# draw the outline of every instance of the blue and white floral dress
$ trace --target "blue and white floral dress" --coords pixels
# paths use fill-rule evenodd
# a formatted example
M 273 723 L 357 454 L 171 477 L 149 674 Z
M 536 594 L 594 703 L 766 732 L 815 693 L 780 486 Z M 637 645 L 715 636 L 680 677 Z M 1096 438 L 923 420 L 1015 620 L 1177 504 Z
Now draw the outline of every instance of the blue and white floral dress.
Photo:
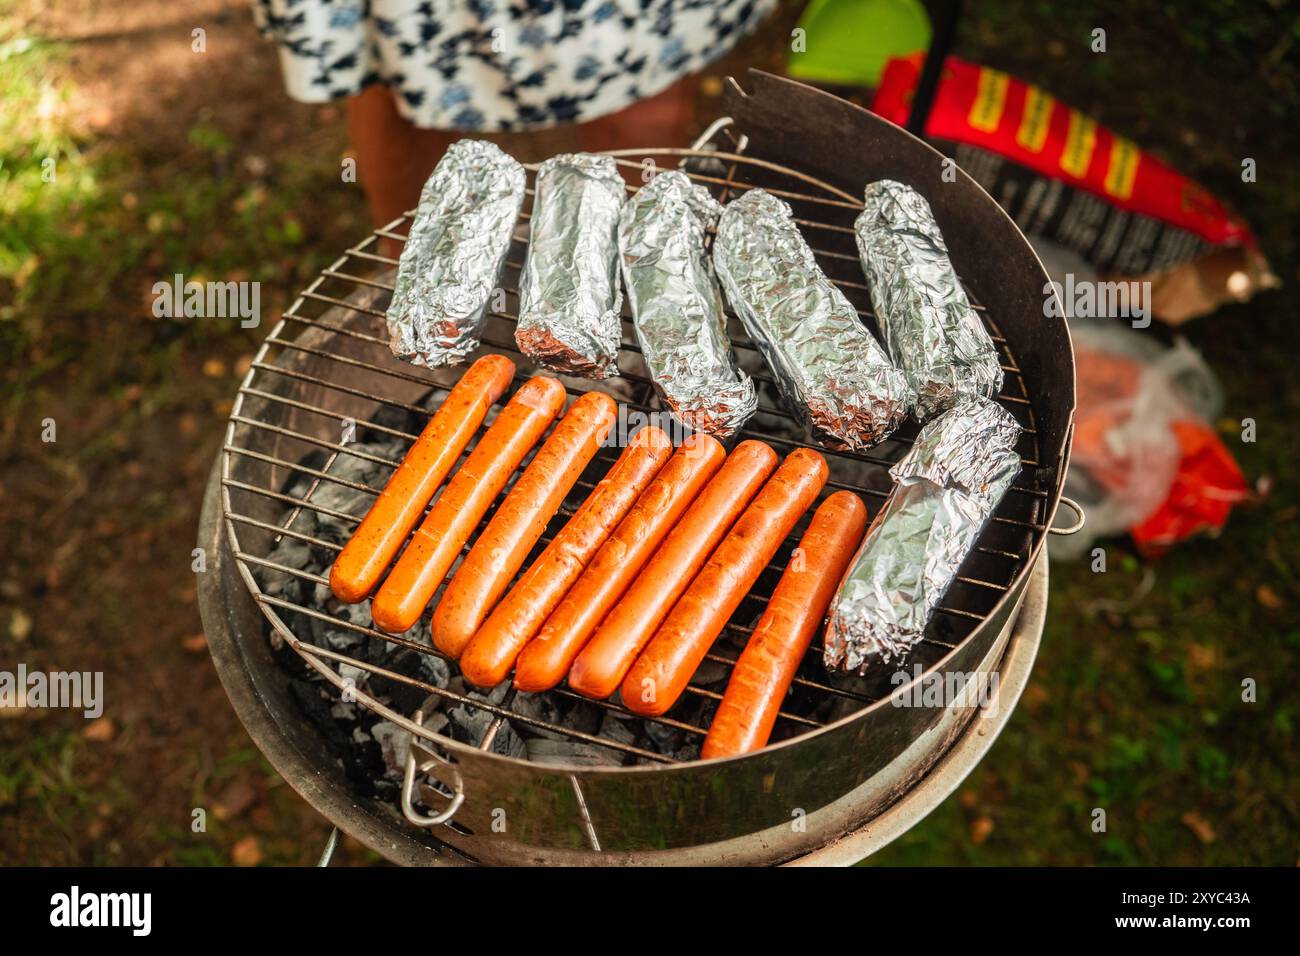
M 348 96 L 375 82 L 393 89 L 399 110 L 418 127 L 475 131 L 527 130 L 597 118 L 653 95 L 723 54 L 776 7 L 775 0 L 346 0 L 252 0 L 256 19 L 264 34 L 278 42 L 288 93 L 303 102 L 324 102 Z

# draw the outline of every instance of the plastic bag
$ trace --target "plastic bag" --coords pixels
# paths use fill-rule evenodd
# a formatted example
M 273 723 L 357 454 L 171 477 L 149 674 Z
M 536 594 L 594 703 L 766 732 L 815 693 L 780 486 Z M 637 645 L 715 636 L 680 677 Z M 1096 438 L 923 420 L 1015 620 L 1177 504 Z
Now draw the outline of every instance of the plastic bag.
M 1232 505 L 1249 497 L 1250 492 L 1237 465 L 1211 426 L 1223 404 L 1219 386 L 1199 354 L 1181 339 L 1170 349 L 1137 332 L 1109 321 L 1075 321 L 1070 324 L 1076 359 L 1077 412 L 1071 464 L 1064 492 L 1084 507 L 1088 523 L 1079 535 L 1052 539 L 1052 557 L 1074 558 L 1086 552 L 1097 538 L 1130 532 L 1143 555 L 1154 556 L 1193 533 L 1221 528 Z

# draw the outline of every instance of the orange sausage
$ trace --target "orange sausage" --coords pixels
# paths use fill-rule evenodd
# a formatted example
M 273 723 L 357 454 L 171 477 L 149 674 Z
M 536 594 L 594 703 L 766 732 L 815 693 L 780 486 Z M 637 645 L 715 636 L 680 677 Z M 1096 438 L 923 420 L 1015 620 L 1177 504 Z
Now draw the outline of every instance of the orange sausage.
M 418 521 L 427 504 L 484 419 L 490 406 L 507 391 L 515 370 L 514 362 L 502 355 L 486 355 L 474 362 L 452 389 L 406 455 L 330 569 L 331 592 L 341 601 L 357 604 L 369 594 Z
M 720 444 L 705 433 L 690 434 L 638 500 L 515 662 L 514 687 L 529 692 L 549 689 L 563 680 L 577 654 L 606 613 L 621 596 L 635 576 L 723 462 L 726 454 Z
M 813 636 L 818 629 L 865 532 L 868 512 L 859 498 L 850 491 L 839 491 L 828 497 L 816 511 L 747 644 L 734 667 L 725 692 L 711 724 L 700 755 L 705 759 L 738 755 L 762 748 L 767 742 L 781 704 Z
M 613 694 L 645 645 L 708 558 L 775 468 L 778 457 L 767 444 L 751 440 L 738 445 L 631 587 L 609 614 L 574 662 L 567 681 L 572 689 L 590 698 L 603 699 Z
M 825 459 L 816 452 L 800 447 L 790 454 L 730 530 L 626 675 L 621 694 L 625 707 L 644 716 L 658 716 L 670 710 L 738 605 L 804 513 L 816 499 L 829 476 Z
M 452 577 L 432 617 L 432 641 L 439 651 L 458 658 L 509 584 L 565 498 L 617 420 L 617 406 L 612 398 L 602 392 L 588 392 L 577 399 L 560 421 L 509 492 Z
M 533 377 L 519 389 L 478 442 L 466 460 L 448 483 L 372 601 L 372 617 L 376 626 L 391 633 L 404 632 L 415 624 L 476 526 L 528 452 L 564 405 L 565 389 L 555 378 Z
M 672 440 L 660 429 L 651 425 L 639 431 L 610 470 L 559 533 L 490 614 L 464 650 L 459 661 L 463 676 L 479 687 L 493 687 L 506 679 L 521 649 L 532 638 L 598 550 L 672 454 Z

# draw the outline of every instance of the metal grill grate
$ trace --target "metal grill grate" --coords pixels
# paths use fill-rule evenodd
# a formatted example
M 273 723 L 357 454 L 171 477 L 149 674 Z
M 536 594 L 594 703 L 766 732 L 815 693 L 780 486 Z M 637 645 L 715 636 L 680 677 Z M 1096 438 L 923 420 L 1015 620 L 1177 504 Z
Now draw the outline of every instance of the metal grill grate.
M 313 643 L 285 621 L 315 618 L 399 648 L 441 657 L 424 643 L 340 619 L 324 607 L 283 599 L 263 587 L 272 572 L 327 586 L 327 578 L 268 558 L 274 546 L 286 536 L 333 553 L 341 546 L 291 527 L 304 510 L 354 525 L 360 520 L 313 499 L 326 482 L 372 497 L 381 490 L 331 472 L 342 453 L 394 468 L 399 463 L 335 441 L 345 420 L 409 444 L 417 435 L 370 419 L 382 407 L 428 416 L 423 400 L 431 390 L 449 387 L 461 370 L 431 372 L 395 361 L 389 352 L 383 317 L 397 259 L 383 253 L 382 240 L 402 242 L 409 215 L 368 236 L 323 271 L 283 316 L 253 360 L 230 416 L 222 463 L 223 504 L 229 541 L 241 575 L 274 631 L 311 667 L 341 689 L 345 684 L 334 666 L 344 664 L 493 715 L 480 746 L 488 750 L 504 720 L 617 751 L 628 759 L 672 764 L 674 758 L 645 748 L 567 727 L 518 711 L 513 690 L 496 705 Z M 992 317 L 972 300 L 998 347 L 1005 380 L 1000 400 L 1024 426 L 1020 449 L 1025 467 L 945 599 L 913 660 L 929 669 L 980 624 L 1014 582 L 1042 534 L 1049 490 L 1041 476 L 1034 407 L 1013 354 Z M 642 171 L 647 163 L 677 165 L 724 201 L 752 186 L 760 185 L 789 202 L 819 262 L 875 332 L 875 325 L 852 236 L 852 223 L 862 204 L 848 194 L 806 175 L 743 155 L 745 143 L 726 128 L 710 130 L 717 149 L 624 150 L 613 153 L 623 167 Z M 823 494 L 847 488 L 862 495 L 873 517 L 890 491 L 889 467 L 900 458 L 918 431 L 912 423 L 867 453 L 833 452 L 813 443 L 779 402 L 773 380 L 734 316 L 729 329 L 738 363 L 756 380 L 760 409 L 739 437 L 767 440 L 781 455 L 798 446 L 817 448 L 826 456 L 832 475 Z M 826 674 L 820 665 L 821 645 L 814 641 L 779 716 L 773 740 L 803 733 L 854 710 L 887 696 L 891 687 L 882 675 L 873 680 Z M 600 383 L 563 379 L 572 396 L 594 387 L 610 391 L 628 410 L 663 415 L 625 310 L 619 378 Z M 809 510 L 727 626 L 741 640 L 749 634 L 784 567 L 784 560 L 808 525 Z M 492 313 L 483 346 L 516 359 L 519 383 L 532 375 L 535 367 L 519 355 L 513 340 L 514 312 Z M 557 532 L 618 454 L 603 448 L 548 528 L 537 551 Z M 509 305 L 517 305 L 517 281 L 526 245 L 526 229 L 519 228 L 502 278 Z M 413 733 L 433 739 L 429 731 L 357 688 L 356 699 Z M 683 703 L 654 722 L 701 739 L 708 728 L 679 718 Z M 705 660 L 730 668 L 737 655 L 719 640 Z M 720 699 L 718 691 L 692 682 L 684 697 Z M 295 480 L 307 483 L 301 497 L 286 493 Z M 551 694 L 584 701 L 562 685 Z M 634 717 L 616 703 L 588 702 Z

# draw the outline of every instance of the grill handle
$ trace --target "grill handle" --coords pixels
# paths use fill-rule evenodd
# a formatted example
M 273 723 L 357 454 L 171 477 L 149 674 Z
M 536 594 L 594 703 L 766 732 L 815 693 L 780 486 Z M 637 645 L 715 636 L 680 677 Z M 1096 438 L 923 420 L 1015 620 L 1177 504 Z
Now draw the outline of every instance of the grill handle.
M 1085 526 L 1086 520 L 1085 512 L 1077 502 L 1062 494 L 1059 498 L 1059 504 L 1068 508 L 1076 514 L 1076 521 L 1067 527 L 1059 528 L 1054 525 L 1048 529 L 1050 534 L 1061 536 L 1068 536 L 1077 533 Z
M 408 751 L 401 793 L 401 809 L 405 818 L 416 827 L 427 828 L 448 823 L 463 804 L 465 796 L 462 776 L 452 761 L 435 750 L 431 742 L 412 735 Z M 426 815 L 415 809 L 414 801 L 416 771 L 426 775 L 436 768 L 450 773 L 452 794 L 446 809 L 432 816 Z M 414 717 L 415 724 L 423 724 L 423 713 L 419 710 Z M 441 773 L 435 778 L 446 785 Z M 430 792 L 431 788 L 422 788 L 422 794 Z

